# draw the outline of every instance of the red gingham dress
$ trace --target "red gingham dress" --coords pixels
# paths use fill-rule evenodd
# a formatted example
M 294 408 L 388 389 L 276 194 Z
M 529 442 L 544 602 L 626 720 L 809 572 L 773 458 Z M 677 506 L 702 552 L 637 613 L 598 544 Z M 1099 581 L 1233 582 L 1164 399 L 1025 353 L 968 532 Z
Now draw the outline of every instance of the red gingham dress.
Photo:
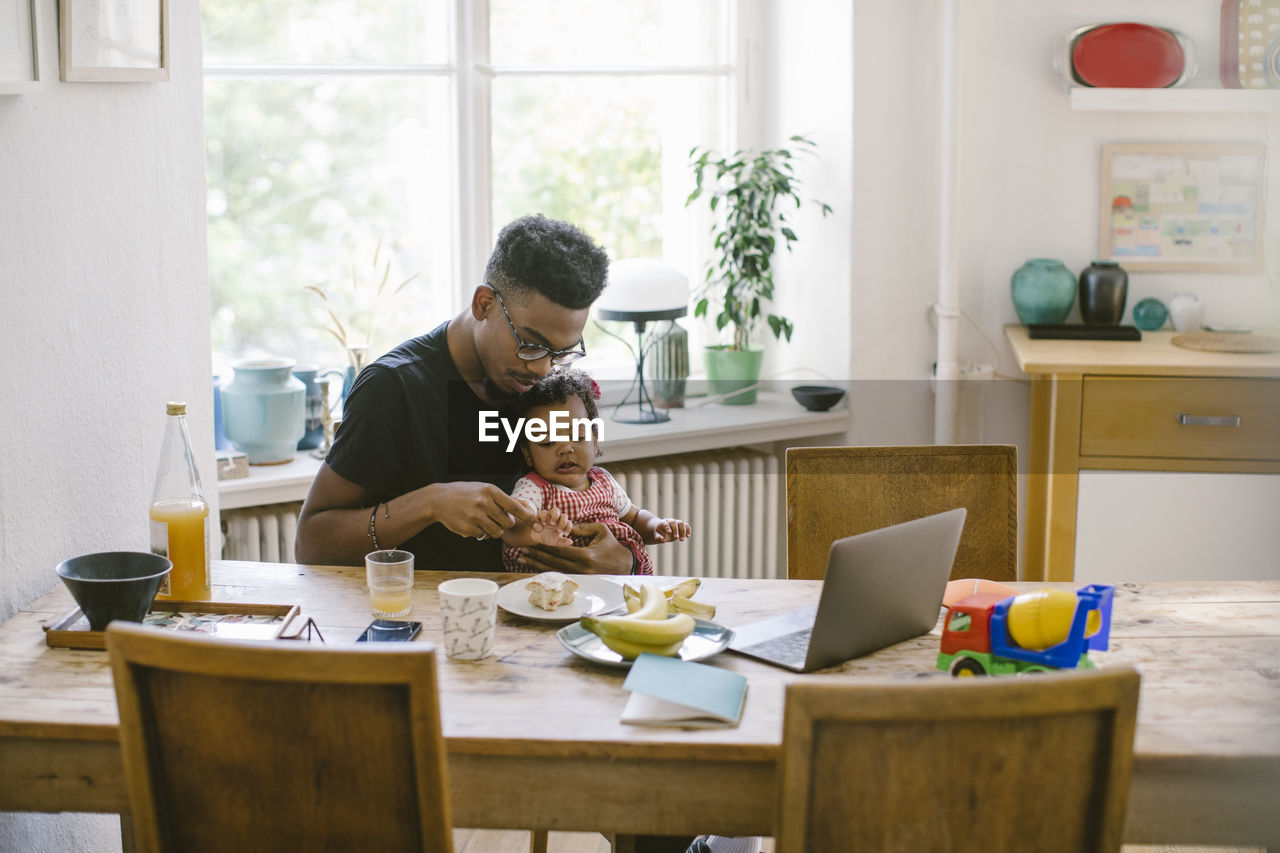
M 638 559 L 634 574 L 653 574 L 653 566 L 642 539 L 635 529 L 619 519 L 631 509 L 631 502 L 621 488 L 606 470 L 597 466 L 588 471 L 590 485 L 585 491 L 577 492 L 550 482 L 535 472 L 530 473 L 518 481 L 512 491 L 512 495 L 530 504 L 535 512 L 544 508 L 557 507 L 575 523 L 602 522 L 621 543 L 629 547 Z M 515 562 L 526 549 L 503 545 L 503 568 L 507 571 L 528 571 Z M 583 537 L 573 537 L 573 545 L 585 545 L 588 540 Z

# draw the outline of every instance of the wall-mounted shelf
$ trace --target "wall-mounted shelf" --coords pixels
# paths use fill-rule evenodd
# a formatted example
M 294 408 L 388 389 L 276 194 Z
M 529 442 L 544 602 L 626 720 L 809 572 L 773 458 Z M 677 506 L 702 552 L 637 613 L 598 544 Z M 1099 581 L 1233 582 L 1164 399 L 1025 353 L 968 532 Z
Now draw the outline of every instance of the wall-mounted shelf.
M 1258 112 L 1280 113 L 1280 90 L 1215 89 L 1203 88 L 1132 89 L 1072 86 L 1069 91 L 1072 110 L 1119 111 Z

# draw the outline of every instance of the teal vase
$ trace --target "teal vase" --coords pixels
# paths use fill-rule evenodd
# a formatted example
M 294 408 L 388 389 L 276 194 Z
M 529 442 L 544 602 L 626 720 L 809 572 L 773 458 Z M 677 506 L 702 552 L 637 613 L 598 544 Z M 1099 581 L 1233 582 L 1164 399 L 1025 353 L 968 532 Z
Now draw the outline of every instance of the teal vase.
M 1067 317 L 1076 298 L 1077 288 L 1076 278 L 1059 260 L 1035 258 L 1029 260 L 1012 275 L 1011 295 L 1019 320 L 1025 325 L 1036 323 L 1061 323 Z

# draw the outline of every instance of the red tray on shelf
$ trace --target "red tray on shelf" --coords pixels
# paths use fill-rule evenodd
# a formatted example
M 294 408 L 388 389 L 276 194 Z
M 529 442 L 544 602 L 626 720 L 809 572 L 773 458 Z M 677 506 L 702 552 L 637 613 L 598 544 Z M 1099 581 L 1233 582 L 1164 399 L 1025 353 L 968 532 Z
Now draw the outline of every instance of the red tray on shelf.
M 1162 88 L 1177 85 L 1187 76 L 1188 58 L 1179 35 L 1169 29 L 1131 22 L 1098 25 L 1087 29 L 1076 37 L 1071 50 L 1072 69 L 1076 78 L 1085 85 L 1102 88 Z

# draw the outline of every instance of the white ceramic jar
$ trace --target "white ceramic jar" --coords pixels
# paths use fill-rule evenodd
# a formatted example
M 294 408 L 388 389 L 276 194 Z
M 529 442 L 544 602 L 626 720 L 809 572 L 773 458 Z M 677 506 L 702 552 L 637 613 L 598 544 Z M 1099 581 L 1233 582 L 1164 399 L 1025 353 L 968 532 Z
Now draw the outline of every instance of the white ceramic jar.
M 272 464 L 293 461 L 298 443 L 305 433 L 305 384 L 290 373 L 296 362 L 283 358 L 241 360 L 233 365 L 234 377 L 222 390 L 225 434 L 235 448 L 245 453 L 250 464 Z
M 1168 308 L 1175 331 L 1180 332 L 1194 332 L 1203 329 L 1204 307 L 1198 296 L 1188 293 L 1180 293 L 1175 295 L 1169 300 Z

